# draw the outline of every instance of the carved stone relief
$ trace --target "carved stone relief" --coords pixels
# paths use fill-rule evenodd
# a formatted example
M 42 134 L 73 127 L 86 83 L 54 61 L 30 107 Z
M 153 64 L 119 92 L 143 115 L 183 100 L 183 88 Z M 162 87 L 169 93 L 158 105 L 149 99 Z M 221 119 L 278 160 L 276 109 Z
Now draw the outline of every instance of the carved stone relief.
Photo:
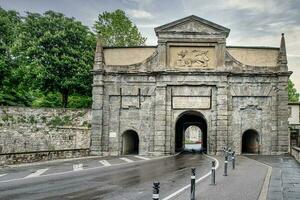
M 177 66 L 182 67 L 208 67 L 208 63 L 209 59 L 207 55 L 208 51 L 198 50 L 181 50 L 177 55 L 177 60 L 176 62 Z
M 206 47 L 170 47 L 170 53 L 169 51 L 170 61 L 170 66 L 175 67 L 196 68 L 211 68 L 215 67 L 216 60 L 216 56 L 214 48 Z

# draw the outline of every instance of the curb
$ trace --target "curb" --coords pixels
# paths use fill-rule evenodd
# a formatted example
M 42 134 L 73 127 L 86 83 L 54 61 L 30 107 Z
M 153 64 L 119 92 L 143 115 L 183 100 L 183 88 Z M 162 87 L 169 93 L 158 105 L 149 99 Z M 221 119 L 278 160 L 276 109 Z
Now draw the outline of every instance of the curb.
M 249 158 L 245 156 L 243 156 L 243 157 L 254 161 L 267 167 L 268 168 L 267 171 L 266 176 L 265 176 L 263 184 L 258 197 L 257 200 L 267 200 L 268 190 L 270 182 L 270 180 L 272 172 L 272 168 L 271 166 L 266 164 L 253 159 Z

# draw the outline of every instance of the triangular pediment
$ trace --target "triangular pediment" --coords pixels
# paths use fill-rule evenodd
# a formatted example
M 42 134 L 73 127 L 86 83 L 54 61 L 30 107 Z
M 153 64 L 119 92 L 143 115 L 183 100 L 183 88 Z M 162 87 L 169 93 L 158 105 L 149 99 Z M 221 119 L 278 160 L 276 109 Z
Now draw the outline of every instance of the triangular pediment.
M 170 23 L 155 28 L 155 31 L 157 35 L 161 33 L 196 33 L 205 35 L 209 34 L 210 35 L 224 35 L 227 37 L 230 31 L 230 29 L 224 27 L 204 19 L 193 15 L 180 19 Z

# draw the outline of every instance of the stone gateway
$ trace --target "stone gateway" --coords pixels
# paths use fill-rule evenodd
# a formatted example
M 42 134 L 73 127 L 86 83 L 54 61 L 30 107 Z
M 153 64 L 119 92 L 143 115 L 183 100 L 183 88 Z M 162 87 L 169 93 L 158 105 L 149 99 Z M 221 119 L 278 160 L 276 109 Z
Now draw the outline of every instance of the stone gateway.
M 288 151 L 288 96 L 287 91 L 288 79 L 291 73 L 288 71 L 284 35 L 282 35 L 280 48 L 226 46 L 226 40 L 231 30 L 193 15 L 155 28 L 155 32 L 158 38 L 158 46 L 124 47 L 102 47 L 100 40 L 97 43 L 93 73 L 93 92 L 91 150 L 92 155 L 117 155 L 135 153 L 143 155 L 162 155 L 173 154 L 183 149 L 185 141 L 185 131 L 191 126 L 198 126 L 201 130 L 201 140 L 204 148 L 208 154 L 218 154 L 226 147 L 230 147 L 238 153 L 256 153 L 268 155 L 280 154 Z

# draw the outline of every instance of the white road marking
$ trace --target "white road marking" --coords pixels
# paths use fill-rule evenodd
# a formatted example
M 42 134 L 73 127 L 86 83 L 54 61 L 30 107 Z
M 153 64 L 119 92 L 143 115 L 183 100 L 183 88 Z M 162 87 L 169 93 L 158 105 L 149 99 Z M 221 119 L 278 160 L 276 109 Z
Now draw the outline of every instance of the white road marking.
M 32 173 L 25 177 L 26 178 L 36 177 L 41 175 L 46 172 L 49 168 L 44 168 L 46 169 L 40 169 Z
M 190 184 L 188 185 L 187 185 L 173 193 L 166 197 L 161 200 L 168 200 L 176 196 L 187 189 L 190 188 Z M 209 172 L 195 181 L 197 183 L 209 176 L 211 175 L 211 171 Z M 207 157 L 211 158 L 216 161 L 216 170 L 219 166 L 219 161 L 216 159 L 210 156 L 206 155 Z
M 74 164 L 73 167 L 73 171 L 76 171 L 83 170 L 83 164 L 79 163 L 81 164 Z
M 134 161 L 127 158 L 119 158 L 122 160 L 129 163 L 134 162 Z
M 8 174 L 0 174 L 0 177 L 7 175 Z
M 111 166 L 111 164 L 106 160 L 101 160 L 99 161 L 102 165 L 107 166 Z
M 146 157 L 140 156 L 134 156 L 134 157 L 144 160 L 149 160 L 151 159 Z
M 54 176 L 58 176 L 68 174 L 76 173 L 81 172 L 79 171 L 75 171 L 71 170 L 73 171 L 58 172 L 49 174 L 42 175 L 37 177 L 30 177 L 33 178 L 41 178 Z M 26 177 L 21 177 L 23 178 L 18 178 L 7 180 L 0 181 L 0 184 L 10 182 L 18 181 L 22 180 L 26 180 L 28 178 Z M 86 171 L 97 170 L 103 168 L 103 166 L 98 166 L 96 167 L 85 168 L 81 171 Z M 174 155 L 163 156 L 151 159 L 154 160 L 159 160 L 167 158 L 172 157 L 179 155 L 179 153 L 178 153 Z M 126 165 L 130 163 L 120 163 L 118 164 L 114 164 L 112 167 L 123 165 Z M 136 163 L 141 163 L 146 161 L 143 160 L 138 160 L 140 161 L 136 161 Z

